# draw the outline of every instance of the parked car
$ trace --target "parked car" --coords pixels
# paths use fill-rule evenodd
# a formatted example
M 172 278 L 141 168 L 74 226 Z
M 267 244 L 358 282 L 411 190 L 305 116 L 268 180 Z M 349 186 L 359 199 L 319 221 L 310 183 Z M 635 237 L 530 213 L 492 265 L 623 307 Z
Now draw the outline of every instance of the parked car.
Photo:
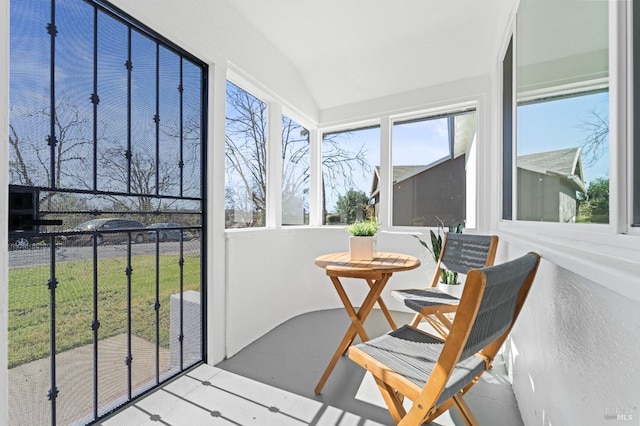
M 75 228 L 68 230 L 72 232 L 81 231 L 96 231 L 85 234 L 72 234 L 67 236 L 67 243 L 77 245 L 84 245 L 93 244 L 94 235 L 98 245 L 106 242 L 115 243 L 123 242 L 127 240 L 127 235 L 126 231 L 132 231 L 132 240 L 136 243 L 143 243 L 146 239 L 146 233 L 144 230 L 144 225 L 140 222 L 136 220 L 117 218 L 103 218 L 99 219 L 95 219 L 82 223 Z M 120 230 L 122 232 L 110 232 Z
M 39 235 L 22 235 L 19 233 L 9 233 L 9 249 L 16 250 L 24 250 L 32 248 L 34 244 L 37 244 L 43 242 L 43 237 Z
M 149 230 L 147 236 L 150 241 L 155 241 L 157 237 L 161 241 L 179 241 L 184 238 L 183 233 L 180 229 L 173 229 L 176 228 L 180 228 L 180 225 L 176 223 L 155 223 L 148 226 L 145 228 Z

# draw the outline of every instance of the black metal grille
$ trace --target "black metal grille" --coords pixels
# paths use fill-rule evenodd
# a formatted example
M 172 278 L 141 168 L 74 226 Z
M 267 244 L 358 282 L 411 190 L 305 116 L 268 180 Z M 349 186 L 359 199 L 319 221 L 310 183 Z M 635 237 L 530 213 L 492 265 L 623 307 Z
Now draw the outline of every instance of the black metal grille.
M 18 212 L 15 227 L 10 229 L 9 330 L 10 424 L 88 424 L 205 359 L 205 250 L 205 174 L 207 65 L 104 1 L 76 0 L 11 0 L 10 192 L 34 195 L 33 212 Z

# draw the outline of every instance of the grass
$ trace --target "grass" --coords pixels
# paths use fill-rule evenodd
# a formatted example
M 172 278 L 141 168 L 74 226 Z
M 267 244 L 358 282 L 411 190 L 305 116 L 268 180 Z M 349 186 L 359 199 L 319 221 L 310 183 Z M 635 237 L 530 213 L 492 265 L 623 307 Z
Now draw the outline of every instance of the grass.
M 8 317 L 9 348 L 8 368 L 49 356 L 51 351 L 51 319 L 50 315 L 51 295 L 47 285 L 50 272 L 48 265 L 14 269 L 9 270 L 9 307 Z M 91 328 L 94 313 L 93 265 L 92 261 L 62 262 L 55 266 L 58 283 L 55 293 L 55 314 L 56 352 L 61 352 L 93 342 L 93 332 Z M 127 291 L 126 258 L 111 258 L 98 261 L 98 296 L 97 309 L 99 322 L 98 337 L 102 339 L 127 332 Z M 154 308 L 156 297 L 156 269 L 155 256 L 133 256 L 132 260 L 131 293 L 131 310 L 132 334 L 152 342 L 156 342 L 156 313 Z M 170 296 L 179 292 L 179 267 L 177 256 L 164 255 L 159 257 L 160 346 L 169 347 Z M 200 257 L 184 257 L 184 290 L 200 290 Z

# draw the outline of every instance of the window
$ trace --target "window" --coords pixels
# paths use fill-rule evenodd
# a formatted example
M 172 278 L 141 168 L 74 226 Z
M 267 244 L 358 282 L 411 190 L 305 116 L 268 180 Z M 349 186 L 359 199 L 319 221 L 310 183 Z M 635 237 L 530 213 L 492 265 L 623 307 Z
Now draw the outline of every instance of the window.
M 608 93 L 604 91 L 531 103 L 520 103 L 518 107 L 517 156 L 517 169 L 518 195 L 517 214 L 519 220 L 560 222 L 609 223 L 608 134 Z
M 609 166 L 608 25 L 608 2 L 563 2 L 522 0 L 517 17 L 517 40 L 515 48 L 517 117 L 515 190 L 516 194 L 516 218 L 520 220 L 569 223 L 609 223 Z M 508 194 L 504 198 L 508 203 Z
M 227 82 L 226 109 L 226 143 L 225 218 L 226 228 L 265 227 L 266 211 L 268 118 L 267 104 L 231 82 Z
M 362 220 L 373 216 L 374 212 L 371 205 L 373 193 L 373 183 L 375 182 L 376 170 L 380 163 L 380 133 L 379 126 L 329 133 L 324 133 L 322 141 L 322 198 L 323 224 L 350 224 L 357 220 Z
M 282 121 L 282 156 L 283 160 L 282 193 L 282 225 L 309 225 L 309 191 L 310 183 L 309 178 L 310 154 L 309 131 L 283 114 Z
M 474 147 L 476 131 L 476 115 L 474 110 L 446 115 L 395 122 L 393 126 L 392 141 L 393 216 L 393 226 L 437 226 L 441 220 L 445 225 L 464 223 L 466 219 L 467 185 L 467 161 Z M 374 180 L 374 199 L 377 205 L 379 201 L 378 180 Z

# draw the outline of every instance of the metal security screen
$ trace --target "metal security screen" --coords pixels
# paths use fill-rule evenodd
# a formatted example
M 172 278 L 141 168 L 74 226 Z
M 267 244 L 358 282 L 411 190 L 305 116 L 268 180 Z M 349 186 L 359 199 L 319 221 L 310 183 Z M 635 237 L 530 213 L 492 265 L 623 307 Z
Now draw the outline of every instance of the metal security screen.
M 10 425 L 88 424 L 205 359 L 205 266 L 203 262 L 206 246 L 203 230 L 206 216 L 203 199 L 205 192 L 206 102 L 206 64 L 102 1 L 64 0 L 10 0 L 10 112 L 9 335 Z

